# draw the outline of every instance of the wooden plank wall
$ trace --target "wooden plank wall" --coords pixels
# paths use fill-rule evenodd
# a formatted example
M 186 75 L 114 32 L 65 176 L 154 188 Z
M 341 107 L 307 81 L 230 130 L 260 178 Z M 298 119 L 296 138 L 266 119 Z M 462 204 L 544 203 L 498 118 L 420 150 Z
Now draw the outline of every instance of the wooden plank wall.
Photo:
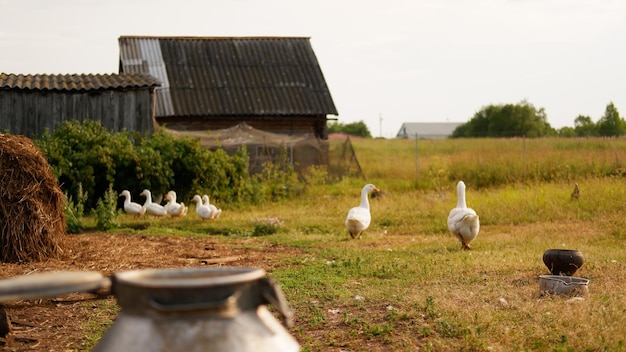
M 152 134 L 155 126 L 154 113 L 154 91 L 150 88 L 128 90 L 68 91 L 0 90 L 0 130 L 13 134 L 25 135 L 32 138 L 39 136 L 48 128 L 52 132 L 58 123 L 69 120 L 83 121 L 87 119 L 98 121 L 106 128 L 114 133 L 125 129 L 146 134 Z

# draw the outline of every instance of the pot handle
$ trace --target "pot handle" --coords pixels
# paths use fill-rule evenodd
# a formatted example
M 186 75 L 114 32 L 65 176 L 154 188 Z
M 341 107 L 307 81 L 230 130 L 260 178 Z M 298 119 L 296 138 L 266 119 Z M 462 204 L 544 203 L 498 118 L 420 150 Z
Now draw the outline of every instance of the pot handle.
M 262 297 L 265 299 L 266 303 L 271 304 L 276 307 L 281 314 L 283 318 L 283 323 L 289 328 L 293 328 L 293 316 L 294 314 L 286 299 L 282 290 L 279 286 L 273 279 L 265 277 L 259 280 L 259 285 L 261 292 Z

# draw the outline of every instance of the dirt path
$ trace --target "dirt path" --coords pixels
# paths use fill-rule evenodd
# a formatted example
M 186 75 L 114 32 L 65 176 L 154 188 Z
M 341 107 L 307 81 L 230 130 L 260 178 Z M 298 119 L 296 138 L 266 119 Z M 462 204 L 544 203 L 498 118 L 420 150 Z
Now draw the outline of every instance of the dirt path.
M 0 278 L 6 278 L 38 272 L 55 271 L 95 271 L 107 275 L 126 270 L 153 268 L 169 268 L 211 266 L 247 266 L 261 268 L 270 273 L 275 264 L 281 262 L 276 259 L 286 254 L 284 248 L 280 248 L 260 238 L 246 239 L 220 239 L 205 237 L 175 237 L 109 234 L 96 233 L 92 234 L 68 235 L 64 244 L 64 252 L 62 258 L 44 262 L 23 264 L 10 264 L 0 263 Z M 0 338 L 0 348 L 4 351 L 54 351 L 85 350 L 81 343 L 88 332 L 83 328 L 94 310 L 102 311 L 101 306 L 115 306 L 115 298 L 111 296 L 99 296 L 87 293 L 66 295 L 52 299 L 28 300 L 6 304 L 5 308 L 11 322 L 12 332 L 8 339 Z M 110 318 L 114 319 L 115 313 L 110 313 Z

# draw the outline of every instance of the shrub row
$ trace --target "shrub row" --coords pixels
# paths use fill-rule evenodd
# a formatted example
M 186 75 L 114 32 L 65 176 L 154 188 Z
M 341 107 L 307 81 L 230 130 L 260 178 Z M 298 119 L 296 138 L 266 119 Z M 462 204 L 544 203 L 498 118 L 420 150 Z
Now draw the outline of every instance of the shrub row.
M 212 151 L 202 147 L 197 139 L 174 137 L 162 129 L 148 137 L 132 132 L 111 133 L 97 122 L 86 119 L 86 122 L 69 121 L 62 123 L 51 133 L 47 132 L 34 141 L 45 155 L 65 194 L 71 199 L 84 201 L 85 212 L 90 213 L 111 187 L 117 193 L 127 189 L 136 198 L 143 189 L 150 189 L 154 195 L 164 194 L 170 190 L 175 190 L 180 201 L 188 201 L 196 194 L 209 194 L 212 200 L 226 202 L 252 201 L 258 203 L 276 197 L 276 192 L 272 184 L 283 183 L 292 178 L 293 171 L 287 167 L 275 171 L 275 166 L 267 166 L 274 173 L 269 183 L 262 175 L 251 177 L 248 173 L 248 154 L 244 147 L 232 156 L 220 149 Z

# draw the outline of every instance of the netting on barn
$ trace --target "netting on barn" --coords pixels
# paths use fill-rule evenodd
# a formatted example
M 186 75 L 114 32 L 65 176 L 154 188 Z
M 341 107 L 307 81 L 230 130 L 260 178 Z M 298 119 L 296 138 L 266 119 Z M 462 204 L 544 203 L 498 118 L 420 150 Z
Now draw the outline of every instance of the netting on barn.
M 256 129 L 243 122 L 230 128 L 218 130 L 200 131 L 184 131 L 168 130 L 173 136 L 184 136 L 200 139 L 201 144 L 210 149 L 216 149 L 220 148 L 230 154 L 234 154 L 238 149 L 245 145 L 249 155 L 249 172 L 253 174 L 262 171 L 264 162 L 281 162 L 286 152 L 287 160 L 298 171 L 313 165 L 328 165 L 328 141 L 321 140 L 312 134 L 287 135 L 267 132 Z
M 329 157 L 328 172 L 331 177 L 336 180 L 339 180 L 344 177 L 359 177 L 365 179 L 365 176 L 357 157 L 356 153 L 349 136 L 335 134 L 331 140 L 329 151 Z
M 269 161 L 277 163 L 281 162 L 286 151 L 288 161 L 294 166 L 297 171 L 301 171 L 313 165 L 323 166 L 327 167 L 328 173 L 332 180 L 338 181 L 345 177 L 359 177 L 365 179 L 364 173 L 358 160 L 357 155 L 349 136 L 345 135 L 333 135 L 330 140 L 321 140 L 312 134 L 294 135 L 279 134 L 262 131 L 254 128 L 244 123 L 229 128 L 220 130 L 198 131 L 182 131 L 167 129 L 174 136 L 185 136 L 199 139 L 202 145 L 211 149 L 221 148 L 232 155 L 240 148 L 245 145 L 249 154 L 250 161 L 249 170 L 252 174 L 262 171 L 263 164 Z

